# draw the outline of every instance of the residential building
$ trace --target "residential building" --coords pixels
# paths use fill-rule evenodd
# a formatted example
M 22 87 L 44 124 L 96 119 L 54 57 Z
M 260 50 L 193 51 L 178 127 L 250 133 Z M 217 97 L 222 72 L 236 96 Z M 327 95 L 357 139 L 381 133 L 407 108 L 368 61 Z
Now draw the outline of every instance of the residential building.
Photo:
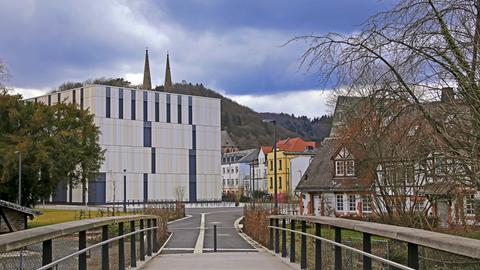
M 99 140 L 101 147 L 106 150 L 104 162 L 96 176 L 88 180 L 86 195 L 82 187 L 73 187 L 65 182 L 58 186 L 52 200 L 58 203 L 78 203 L 101 204 L 128 201 L 182 200 L 192 202 L 206 200 L 221 200 L 220 151 L 220 99 L 163 92 L 149 90 L 151 86 L 147 52 L 145 62 L 144 89 L 138 89 L 105 85 L 89 85 L 79 88 L 60 91 L 27 100 L 52 105 L 58 102 L 72 103 L 77 104 L 79 108 L 90 111 L 94 116 L 94 123 L 100 128 L 101 134 Z M 167 74 L 170 69 L 167 62 Z
M 223 192 L 224 195 L 229 196 L 232 194 L 243 194 L 245 189 L 245 180 L 250 180 L 251 168 L 251 161 L 255 159 L 258 154 L 258 149 L 249 149 L 240 151 L 225 153 L 222 156 L 221 173 Z
M 288 139 L 277 141 L 277 151 L 276 155 L 277 163 L 277 194 L 279 201 L 283 201 L 288 196 L 293 196 L 296 186 L 299 181 L 301 176 L 307 168 L 311 159 L 315 154 L 316 142 L 305 141 L 300 138 L 286 138 Z M 267 153 L 267 167 L 268 189 L 268 193 L 272 195 L 274 194 L 274 179 L 275 175 L 274 166 L 274 151 Z
M 229 131 L 223 130 L 221 132 L 221 144 L 222 154 L 225 153 L 227 153 L 239 151 L 239 148 L 238 148 L 228 132 Z

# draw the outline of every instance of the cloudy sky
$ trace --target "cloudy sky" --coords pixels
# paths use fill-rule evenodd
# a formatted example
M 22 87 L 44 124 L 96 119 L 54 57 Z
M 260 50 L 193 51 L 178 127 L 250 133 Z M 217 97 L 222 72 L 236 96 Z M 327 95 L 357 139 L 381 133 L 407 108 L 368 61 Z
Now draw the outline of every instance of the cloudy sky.
M 65 81 L 82 81 L 90 78 L 105 77 L 123 77 L 135 83 L 141 83 L 145 48 L 149 48 L 153 85 L 163 84 L 166 51 L 170 53 L 173 82 L 185 80 L 194 83 L 200 83 L 258 111 L 284 112 L 313 117 L 327 112 L 325 87 L 320 85 L 316 76 L 299 67 L 298 59 L 306 48 L 306 44 L 298 43 L 282 46 L 287 41 L 296 36 L 308 34 L 319 34 L 331 31 L 346 33 L 357 31 L 368 16 L 391 6 L 394 0 L 207 0 L 173 0 L 169 1 L 123 0 L 50 0 L 46 1 L 26 0 L 0 0 L 0 60 L 7 65 L 9 72 L 8 84 L 27 97 L 38 95 L 55 87 Z

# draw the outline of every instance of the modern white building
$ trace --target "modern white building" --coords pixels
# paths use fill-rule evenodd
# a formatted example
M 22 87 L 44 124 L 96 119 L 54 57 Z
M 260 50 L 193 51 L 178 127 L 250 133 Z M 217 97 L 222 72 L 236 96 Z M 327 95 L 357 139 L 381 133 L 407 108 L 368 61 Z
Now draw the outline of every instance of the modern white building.
M 220 100 L 216 98 L 183 95 L 156 91 L 114 87 L 103 85 L 90 85 L 80 88 L 53 93 L 28 100 L 51 105 L 61 102 L 76 103 L 80 108 L 87 109 L 95 115 L 94 121 L 101 131 L 99 142 L 102 148 L 106 149 L 105 160 L 95 179 L 90 179 L 88 183 L 88 203 L 98 204 L 128 201 L 174 200 L 179 199 L 186 201 L 221 200 L 220 155 Z M 66 184 L 57 189 L 53 200 L 60 202 L 83 203 L 82 187 L 72 188 Z

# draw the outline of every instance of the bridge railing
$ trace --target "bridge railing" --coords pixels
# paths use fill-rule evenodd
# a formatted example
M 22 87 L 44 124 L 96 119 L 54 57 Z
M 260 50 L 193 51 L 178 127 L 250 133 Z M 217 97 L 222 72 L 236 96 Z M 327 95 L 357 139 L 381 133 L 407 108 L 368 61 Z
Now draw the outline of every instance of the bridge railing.
M 151 256 L 159 250 L 158 225 L 158 217 L 151 215 L 134 215 L 130 216 L 105 217 L 68 222 L 34 228 L 16 232 L 0 235 L 0 255 L 8 255 L 0 257 L 2 269 L 36 269 L 40 270 L 51 269 L 69 269 L 76 268 L 82 270 L 86 269 L 90 264 L 90 268 L 109 269 L 112 263 L 116 265 L 118 269 L 126 269 L 126 257 L 125 250 L 129 251 L 128 259 L 130 267 L 137 267 L 137 260 L 144 261 L 147 256 Z M 36 254 L 41 254 L 41 263 L 36 262 L 28 264 L 28 257 L 35 257 Z M 87 258 L 91 261 L 96 260 L 96 264 L 87 263 Z M 112 252 L 112 246 L 119 248 Z M 92 252 L 93 248 L 102 252 Z M 130 242 L 127 248 L 125 242 Z M 98 241 L 92 240 L 99 237 Z M 54 255 L 54 250 L 59 253 Z M 110 237 L 109 234 L 115 234 Z M 113 257 L 111 253 L 115 253 Z
M 296 254 L 297 242 L 294 237 L 300 234 L 300 269 L 307 269 L 307 237 L 314 239 L 314 269 L 324 269 L 321 262 L 326 259 L 324 251 L 322 254 L 322 243 L 330 244 L 333 248 L 333 266 L 335 270 L 340 270 L 343 266 L 342 249 L 357 254 L 361 259 L 361 266 L 364 270 L 375 269 L 380 267 L 372 268 L 372 260 L 388 266 L 387 269 L 419 269 L 419 246 L 437 251 L 474 259 L 473 265 L 478 266 L 480 255 L 480 240 L 473 239 L 418 229 L 383 224 L 330 217 L 303 216 L 297 215 L 273 215 L 268 217 L 269 221 L 269 248 L 277 254 L 281 253 L 281 257 L 287 257 L 287 231 L 290 235 L 288 241 L 290 246 L 288 252 L 291 262 L 296 262 Z M 403 264 L 372 254 L 372 237 L 383 238 L 400 241 L 406 244 L 407 263 Z M 354 231 L 362 234 L 362 250 L 342 243 L 342 230 Z M 322 237 L 322 230 L 327 227 L 334 231 L 334 240 Z M 307 223 L 314 227 L 314 231 L 307 231 Z M 300 232 L 295 226 L 300 223 Z

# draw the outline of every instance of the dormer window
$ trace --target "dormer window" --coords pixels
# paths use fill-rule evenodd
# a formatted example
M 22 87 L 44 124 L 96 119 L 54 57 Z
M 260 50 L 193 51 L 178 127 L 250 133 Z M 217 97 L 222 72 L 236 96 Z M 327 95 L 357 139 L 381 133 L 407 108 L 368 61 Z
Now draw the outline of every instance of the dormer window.
M 354 176 L 355 174 L 355 163 L 353 155 L 344 147 L 340 151 L 335 158 L 335 175 L 338 176 Z

